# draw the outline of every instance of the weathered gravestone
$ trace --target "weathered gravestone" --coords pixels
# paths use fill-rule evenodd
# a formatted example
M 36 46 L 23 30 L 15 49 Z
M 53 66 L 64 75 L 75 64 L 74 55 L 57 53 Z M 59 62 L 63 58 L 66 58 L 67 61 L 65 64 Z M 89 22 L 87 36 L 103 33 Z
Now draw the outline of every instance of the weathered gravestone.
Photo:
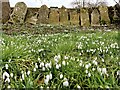
M 72 10 L 74 11 L 70 11 L 70 24 L 73 25 L 79 25 L 79 13 L 77 13 L 77 10 Z
M 1 17 L 0 17 L 0 21 L 1 19 L 2 23 L 6 23 L 9 19 L 11 11 L 9 0 L 1 0 L 0 3 L 1 3 L 0 8 L 0 16 L 3 16 Z
M 92 13 L 91 14 L 91 26 L 99 26 L 100 24 L 100 15 L 97 9 L 93 9 Z
M 16 4 L 11 15 L 10 14 L 10 18 L 9 22 L 14 23 L 14 24 L 17 23 L 24 23 L 25 17 L 26 17 L 27 9 L 27 5 L 23 2 L 20 2 L 16 3 Z
M 59 24 L 59 17 L 58 8 L 50 8 L 49 20 L 49 24 Z
M 60 24 L 63 25 L 68 25 L 69 24 L 68 17 L 68 13 L 67 9 L 63 6 L 62 6 L 59 11 L 60 19 Z
M 81 22 L 81 26 L 86 26 L 86 27 L 90 26 L 90 23 L 88 10 L 87 8 L 81 8 L 80 10 Z
M 38 14 L 38 19 L 37 23 L 42 24 L 48 24 L 48 18 L 49 10 L 47 6 L 46 5 L 42 5 L 39 10 L 38 12 L 39 16 Z
M 110 18 L 109 20 L 108 10 L 107 6 L 100 6 L 99 8 L 101 19 L 102 20 L 100 20 L 102 25 L 106 25 L 104 24 L 109 25 L 110 23 Z

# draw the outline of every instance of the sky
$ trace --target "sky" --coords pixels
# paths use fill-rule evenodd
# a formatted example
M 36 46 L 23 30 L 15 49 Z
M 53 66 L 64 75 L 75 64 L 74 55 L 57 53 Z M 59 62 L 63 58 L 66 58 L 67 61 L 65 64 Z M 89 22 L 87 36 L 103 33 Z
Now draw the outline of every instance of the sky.
M 25 2 L 28 7 L 39 7 L 44 4 L 48 6 L 49 7 L 61 7 L 63 5 L 68 8 L 74 7 L 71 5 L 71 3 L 72 1 L 76 1 L 75 0 L 9 0 L 10 2 L 10 6 L 13 7 L 14 7 L 17 2 Z M 108 6 L 114 6 L 115 4 L 114 0 L 106 0 L 108 4 Z M 94 1 L 95 0 L 93 0 L 93 1 Z M 116 1 L 117 1 L 118 0 L 116 0 Z

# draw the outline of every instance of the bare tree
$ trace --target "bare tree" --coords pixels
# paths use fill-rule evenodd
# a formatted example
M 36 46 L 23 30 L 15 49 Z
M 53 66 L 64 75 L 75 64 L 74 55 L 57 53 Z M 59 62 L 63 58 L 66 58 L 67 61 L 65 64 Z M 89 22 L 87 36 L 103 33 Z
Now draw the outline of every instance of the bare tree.
M 107 4 L 106 0 L 97 0 L 93 2 L 92 0 L 75 0 L 70 4 L 74 6 L 73 7 L 79 8 L 82 7 L 96 7 L 102 5 L 107 6 Z

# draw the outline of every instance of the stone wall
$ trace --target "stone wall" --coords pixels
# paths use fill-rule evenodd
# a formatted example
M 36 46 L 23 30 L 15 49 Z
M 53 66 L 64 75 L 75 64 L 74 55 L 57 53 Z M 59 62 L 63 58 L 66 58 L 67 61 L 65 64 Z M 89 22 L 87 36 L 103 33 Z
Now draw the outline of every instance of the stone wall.
M 111 19 L 114 15 L 113 14 L 111 18 L 111 14 L 110 16 L 109 14 L 110 10 L 107 10 L 110 8 L 103 6 L 95 8 L 97 9 L 92 9 L 91 13 L 89 13 L 89 8 L 81 8 L 77 10 L 78 9 L 74 9 L 66 8 L 63 6 L 61 8 L 53 7 L 48 8 L 46 5 L 43 5 L 39 8 L 29 8 L 28 6 L 28 9 L 26 4 L 22 2 L 18 2 L 15 6 L 14 8 L 11 8 L 12 14 L 11 12 L 10 19 L 9 18 L 5 18 L 5 19 L 9 19 L 8 22 L 14 21 L 15 23 L 19 23 L 19 22 L 23 23 L 36 24 L 49 24 L 66 25 L 74 25 L 78 26 L 79 25 L 84 27 L 85 25 L 85 27 L 92 26 L 109 25 L 110 25 L 111 22 L 110 21 Z M 9 12 L 10 14 L 10 8 L 8 9 L 3 11 L 3 13 L 7 12 L 7 16 Z M 3 21 L 6 22 L 7 22 L 7 20 L 5 21 L 3 16 Z

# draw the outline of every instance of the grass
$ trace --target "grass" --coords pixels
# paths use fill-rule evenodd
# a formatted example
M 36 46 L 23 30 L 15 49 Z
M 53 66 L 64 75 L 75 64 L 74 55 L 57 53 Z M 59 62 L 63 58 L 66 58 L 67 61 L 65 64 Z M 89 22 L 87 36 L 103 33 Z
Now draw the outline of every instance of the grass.
M 67 88 L 71 89 L 76 88 L 110 88 L 120 88 L 120 84 L 119 80 L 120 72 L 119 50 L 118 39 L 119 39 L 118 32 L 118 31 L 85 31 L 81 31 L 77 32 L 66 33 L 46 34 L 16 34 L 18 33 L 11 35 L 3 34 L 0 43 L 1 41 L 2 55 L 1 60 L 2 76 L 6 71 L 9 75 L 7 77 L 6 73 L 6 78 L 2 78 L 2 89 L 7 88 L 61 88 L 65 89 Z

